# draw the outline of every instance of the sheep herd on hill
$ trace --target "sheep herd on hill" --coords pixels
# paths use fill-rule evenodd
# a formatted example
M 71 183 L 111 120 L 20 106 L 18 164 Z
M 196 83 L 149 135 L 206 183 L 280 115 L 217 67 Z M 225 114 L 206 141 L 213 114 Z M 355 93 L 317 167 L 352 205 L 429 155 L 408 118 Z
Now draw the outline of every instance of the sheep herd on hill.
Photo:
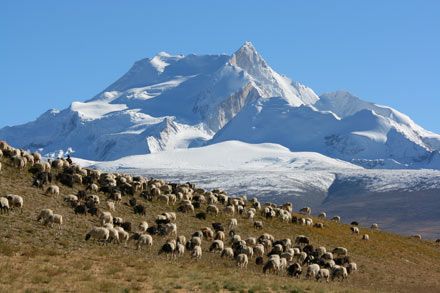
M 246 269 L 250 261 L 254 261 L 265 274 L 284 274 L 298 278 L 302 276 L 306 278 L 326 281 L 335 280 L 344 280 L 358 268 L 345 247 L 329 248 L 312 244 L 310 238 L 303 234 L 292 238 L 277 239 L 267 232 L 254 237 L 241 237 L 237 232 L 239 225 L 237 218 L 244 219 L 243 223 L 251 225 L 256 233 L 264 228 L 265 221 L 280 221 L 290 225 L 294 224 L 308 226 L 318 229 L 325 229 L 325 222 L 320 220 L 328 219 L 324 211 L 318 215 L 319 222 L 314 222 L 311 216 L 311 207 L 305 207 L 294 215 L 292 203 L 280 205 L 269 203 L 262 204 L 255 198 L 248 200 L 246 196 L 234 197 L 219 189 L 207 191 L 190 183 L 181 184 L 169 183 L 159 179 L 148 179 L 141 176 L 132 176 L 124 174 L 104 173 L 98 170 L 83 168 L 73 163 L 70 159 L 43 160 L 40 154 L 29 152 L 11 147 L 5 141 L 0 141 L 0 157 L 4 162 L 19 170 L 27 168 L 32 175 L 32 186 L 42 189 L 47 196 L 61 196 L 58 184 L 70 187 L 76 186 L 80 190 L 75 194 L 62 195 L 65 204 L 71 207 L 73 213 L 79 216 L 88 214 L 94 216 L 100 224 L 85 232 L 85 241 L 92 240 L 103 245 L 110 243 L 127 245 L 133 241 L 137 249 L 144 247 L 151 248 L 153 241 L 160 241 L 161 237 L 166 238 L 158 253 L 175 260 L 187 253 L 195 260 L 201 259 L 205 253 L 202 249 L 202 242 L 207 242 L 209 247 L 208 252 L 235 262 L 238 268 Z M 227 223 L 215 222 L 209 227 L 204 227 L 187 236 L 179 235 L 178 217 L 177 213 L 188 213 L 201 220 L 206 220 L 208 216 L 216 218 L 220 213 L 227 216 Z M 121 203 L 129 206 L 140 219 L 148 213 L 148 201 L 157 201 L 167 208 L 175 210 L 157 215 L 153 224 L 143 220 L 135 224 L 116 216 L 118 207 Z M 7 214 L 11 210 L 22 210 L 24 203 L 23 196 L 9 194 L 0 198 L 0 211 Z M 63 216 L 50 209 L 38 211 L 36 220 L 49 227 L 56 225 L 61 229 L 63 225 Z M 352 222 L 350 230 L 355 235 L 361 234 L 358 222 Z M 364 233 L 358 240 L 368 241 L 371 237 Z M 336 216 L 330 219 L 336 222 L 341 222 L 340 217 Z M 378 224 L 372 224 L 371 229 L 379 229 Z M 255 220 L 258 215 L 261 220 Z M 105 202 L 100 201 L 105 197 Z

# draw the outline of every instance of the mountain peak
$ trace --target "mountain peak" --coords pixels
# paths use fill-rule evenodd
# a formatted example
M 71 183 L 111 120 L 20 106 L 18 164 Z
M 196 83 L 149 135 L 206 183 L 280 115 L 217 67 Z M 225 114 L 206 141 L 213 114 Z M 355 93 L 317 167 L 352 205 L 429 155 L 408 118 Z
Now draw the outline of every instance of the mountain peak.
M 261 66 L 267 68 L 268 66 L 264 59 L 260 56 L 255 48 L 251 42 L 247 41 L 232 55 L 230 60 L 230 64 L 238 66 L 245 70 L 252 68 L 256 66 Z

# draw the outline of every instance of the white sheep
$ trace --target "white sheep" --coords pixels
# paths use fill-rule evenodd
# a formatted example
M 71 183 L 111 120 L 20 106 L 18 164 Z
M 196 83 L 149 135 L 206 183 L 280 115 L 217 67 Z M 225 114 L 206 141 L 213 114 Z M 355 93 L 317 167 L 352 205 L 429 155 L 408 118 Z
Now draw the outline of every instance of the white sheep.
M 235 209 L 234 205 L 229 205 L 227 206 L 223 209 L 223 211 L 224 213 L 230 215 L 234 215 L 235 211 Z
M 115 211 L 115 203 L 112 201 L 107 201 L 106 204 L 109 211 Z
M 371 226 L 371 229 L 376 230 L 380 229 L 379 228 L 379 225 L 377 223 L 373 223 Z
M 197 245 L 198 246 L 193 247 L 193 251 L 192 252 L 191 257 L 197 259 L 197 260 L 201 259 L 202 255 L 202 250 L 201 246 Z
M 214 205 L 208 205 L 206 209 L 206 213 L 209 214 L 218 215 L 219 211 L 218 207 Z
M 119 237 L 119 238 L 122 242 L 123 240 L 125 245 L 126 245 L 128 241 L 130 236 L 128 232 L 127 232 L 121 227 L 116 227 L 114 228 L 118 231 Z
M 9 211 L 10 208 L 8 199 L 5 197 L 0 197 L 0 209 L 2 213 L 6 212 L 10 212 Z
M 237 266 L 240 268 L 246 268 L 248 264 L 248 256 L 245 254 L 242 253 L 237 256 Z
M 48 218 L 54 214 L 52 210 L 50 209 L 45 209 L 41 210 L 37 218 L 37 221 L 41 221 L 46 222 Z
M 331 220 L 335 222 L 340 223 L 341 221 L 341 217 L 339 216 L 334 216 Z
M 364 234 L 362 237 L 362 240 L 368 241 L 369 239 L 369 235 L 368 234 Z
M 85 239 L 86 241 L 92 238 L 98 241 L 102 242 L 106 242 L 109 238 L 109 231 L 107 228 L 101 227 L 93 227 L 86 235 Z
M 348 250 L 346 248 L 342 247 L 336 247 L 332 252 L 332 253 L 337 255 L 340 256 L 346 256 L 348 254 Z
M 173 250 L 173 254 L 174 258 L 180 257 L 184 255 L 185 250 L 185 246 L 181 243 L 178 242 L 176 245 L 176 247 L 174 251 Z
M 144 245 L 148 247 L 151 247 L 153 244 L 153 239 L 151 235 L 146 234 L 142 234 L 139 237 L 138 241 L 137 239 L 137 249 L 140 249 L 141 246 Z
M 350 274 L 353 272 L 357 271 L 357 264 L 353 262 L 352 262 L 348 264 L 346 270 L 347 268 L 347 273 Z
M 351 232 L 354 234 L 359 234 L 360 232 L 358 227 L 350 227 Z
M 214 237 L 215 240 L 220 240 L 224 241 L 226 237 L 226 236 L 224 232 L 219 230 L 220 231 L 216 231 Z
M 148 226 L 149 228 L 148 222 L 144 221 L 142 221 L 139 225 L 139 231 L 144 233 L 147 232 Z
M 337 265 L 335 265 L 332 269 L 332 280 L 334 280 L 336 278 L 340 280 L 344 280 L 345 279 L 348 277 L 347 269 L 345 267 Z
M 318 216 L 318 218 L 322 219 L 326 219 L 327 216 L 325 212 L 321 212 Z
M 58 195 L 60 194 L 60 190 L 58 186 L 56 185 L 50 185 L 46 190 L 45 194 L 48 195 Z
M 234 258 L 234 253 L 232 248 L 228 247 L 224 248 L 221 254 L 221 257 Z
M 258 244 L 254 246 L 254 252 L 255 256 L 257 256 L 258 258 L 258 256 L 262 257 L 264 255 L 265 251 L 265 249 L 263 245 L 262 244 Z
M 110 242 L 114 242 L 119 244 L 120 242 L 119 235 L 119 231 L 113 227 L 112 227 L 107 223 L 105 227 L 106 228 L 108 229 L 109 233 L 109 237 L 108 241 Z
M 306 278 L 315 278 L 317 275 L 320 269 L 320 266 L 317 264 L 310 264 L 307 269 Z
M 72 194 L 68 194 L 70 195 L 66 195 L 64 198 L 64 201 L 70 203 L 77 203 L 79 200 L 77 196 Z
M 318 280 L 320 280 L 324 279 L 328 284 L 330 277 L 330 271 L 327 269 L 323 269 L 323 268 L 319 270 L 316 276 L 317 281 Z
M 280 265 L 281 267 L 280 261 L 281 263 L 279 255 L 271 255 L 271 256 L 264 266 L 263 267 L 263 273 L 265 274 L 268 272 L 276 273 L 280 271 Z
M 113 223 L 113 217 L 110 212 L 102 212 L 100 216 L 100 218 L 102 225 L 106 224 L 107 223 Z
M 230 220 L 229 218 L 228 226 L 229 230 L 233 230 L 238 227 L 238 222 L 236 218 L 231 218 Z
M 224 244 L 223 241 L 219 240 L 214 240 L 211 245 L 209 249 L 210 252 L 222 252 L 224 248 Z
M 299 210 L 301 211 L 298 211 L 302 214 L 310 215 L 312 210 L 311 209 L 310 207 L 305 207 Z
M 11 207 L 22 209 L 23 207 L 24 201 L 22 197 L 18 195 L 13 194 L 9 194 L 5 197 L 9 200 L 10 207 L 13 208 Z

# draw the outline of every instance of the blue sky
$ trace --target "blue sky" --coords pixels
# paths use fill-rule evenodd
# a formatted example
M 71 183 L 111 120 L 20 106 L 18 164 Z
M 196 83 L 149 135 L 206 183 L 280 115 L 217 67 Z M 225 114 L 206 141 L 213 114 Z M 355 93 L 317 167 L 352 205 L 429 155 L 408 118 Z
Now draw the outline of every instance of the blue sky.
M 73 100 L 86 100 L 100 91 L 127 71 L 134 61 L 164 51 L 172 53 L 231 53 L 249 39 L 274 69 L 313 88 L 318 94 L 339 89 L 347 90 L 364 99 L 391 106 L 407 114 L 427 129 L 440 132 L 440 94 L 438 88 L 440 84 L 440 1 L 305 1 L 245 1 L 177 1 L 114 1 L 110 0 L 94 1 L 38 1 L 2 0 L 0 6 L 0 127 L 26 122 L 34 119 L 49 108 L 66 108 Z

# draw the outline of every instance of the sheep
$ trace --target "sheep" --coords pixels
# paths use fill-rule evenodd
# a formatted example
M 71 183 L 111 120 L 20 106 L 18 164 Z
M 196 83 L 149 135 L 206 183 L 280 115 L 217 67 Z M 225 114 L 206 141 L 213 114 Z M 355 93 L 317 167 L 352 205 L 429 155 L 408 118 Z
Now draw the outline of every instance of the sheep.
M 348 250 L 346 248 L 342 247 L 335 247 L 337 248 L 333 249 L 332 253 L 337 255 L 340 256 L 347 256 L 348 254 Z
M 234 215 L 235 213 L 235 209 L 234 205 L 229 205 L 227 206 L 223 209 L 223 211 L 224 213 L 228 215 Z
M 347 265 L 346 270 L 347 268 L 347 273 L 350 274 L 353 272 L 357 271 L 357 264 L 353 262 L 351 262 Z
M 337 223 L 340 223 L 341 221 L 341 217 L 339 216 L 335 216 L 331 218 L 331 220 Z
M 368 234 L 364 234 L 362 237 L 362 240 L 368 241 L 369 239 L 369 235 Z
M 289 276 L 294 277 L 295 277 L 299 278 L 302 273 L 302 269 L 300 264 L 298 263 L 293 263 L 287 268 L 287 272 Z
M 312 264 L 307 267 L 306 278 L 315 278 L 317 275 L 320 269 L 320 266 L 317 264 Z
M 10 212 L 9 211 L 10 208 L 8 199 L 5 197 L 0 197 L 0 209 L 2 213 L 6 212 Z
M 421 240 L 422 238 L 423 237 L 419 234 L 415 234 L 415 235 L 410 236 L 410 238 L 417 239 L 417 240 Z
M 306 260 L 308 255 L 307 254 L 306 252 L 302 251 L 297 257 L 299 263 L 303 264 Z
M 87 186 L 86 190 L 94 192 L 98 192 L 99 190 L 99 186 L 97 184 L 93 183 L 91 184 L 88 186 Z
M 323 279 L 328 283 L 330 278 L 330 271 L 327 269 L 320 268 L 316 276 L 316 280 L 319 281 Z
M 233 218 L 231 218 L 230 220 L 229 218 L 228 226 L 229 230 L 233 230 L 238 227 L 238 223 L 237 219 Z
M 101 227 L 94 227 L 86 234 L 85 239 L 86 241 L 92 238 L 96 240 L 104 243 L 105 242 L 109 239 L 109 231 L 107 228 Z
M 197 260 L 201 259 L 202 255 L 202 250 L 201 246 L 198 245 L 194 247 L 193 248 L 192 252 L 191 257 L 196 259 Z
M 77 196 L 72 194 L 68 194 L 70 195 L 66 195 L 64 198 L 64 201 L 69 203 L 74 204 L 78 202 L 79 200 Z
M 313 226 L 313 227 L 322 229 L 323 227 L 324 229 L 324 224 L 319 222 L 320 223 L 315 223 Z
M 248 263 L 248 256 L 245 254 L 242 253 L 236 256 L 238 257 L 236 258 L 237 262 L 237 266 L 242 269 L 247 267 Z
M 147 232 L 148 226 L 149 228 L 148 222 L 144 221 L 142 221 L 139 225 L 138 227 L 140 232 L 145 233 Z
M 249 238 L 245 239 L 246 245 L 252 246 L 256 245 L 257 241 L 258 240 L 254 237 L 247 237 Z
M 121 227 L 116 227 L 114 228 L 118 231 L 119 237 L 120 240 L 124 240 L 125 242 L 125 247 L 129 239 L 129 233 L 126 231 Z
M 115 203 L 112 201 L 107 201 L 106 204 L 109 211 L 115 211 Z
M 178 243 L 177 242 L 176 247 L 173 253 L 173 257 L 176 258 L 184 255 L 185 249 L 185 248 L 184 244 L 180 243 Z
M 354 234 L 359 234 L 359 232 L 360 232 L 358 227 L 350 227 L 351 232 Z
M 176 213 L 172 212 L 166 212 L 161 215 L 165 216 L 169 221 L 176 221 L 177 218 Z
M 252 258 L 254 253 L 253 248 L 249 246 L 245 246 L 241 248 L 241 253 L 247 254 L 246 255 L 250 258 Z
M 169 203 L 169 199 L 168 195 L 162 194 L 158 196 L 157 199 L 160 202 L 164 203 L 166 205 L 170 204 Z
M 295 240 L 295 244 L 300 245 L 305 245 L 310 244 L 310 239 L 307 237 L 303 235 L 300 235 L 296 236 Z
M 50 185 L 46 190 L 45 194 L 48 195 L 58 195 L 60 194 L 60 190 L 58 186 L 56 185 Z
M 347 270 L 346 268 L 342 266 L 337 265 L 332 268 L 332 272 L 331 276 L 332 280 L 336 279 L 342 280 L 346 279 L 348 275 Z
M 374 230 L 378 230 L 379 229 L 379 225 L 377 223 L 373 223 L 370 228 Z
M 258 230 L 264 229 L 263 228 L 263 222 L 261 221 L 255 221 L 254 224 L 254 228 Z
M 257 257 L 259 256 L 263 256 L 265 252 L 265 249 L 263 245 L 261 244 L 256 244 L 254 247 L 254 253 Z
M 37 218 L 37 221 L 39 221 L 43 220 L 43 222 L 46 222 L 48 218 L 54 214 L 52 210 L 50 209 L 45 209 L 41 210 Z
M 9 194 L 5 197 L 9 200 L 10 207 L 18 208 L 22 210 L 24 202 L 23 198 L 21 196 L 13 194 Z
M 223 251 L 224 247 L 224 245 L 223 241 L 219 240 L 214 240 L 211 245 L 209 249 L 210 252 L 214 252 L 214 253 L 218 251 L 219 252 Z
M 318 218 L 322 219 L 326 219 L 327 216 L 325 212 L 321 212 L 318 216 Z
M 268 271 L 271 272 L 275 273 L 279 272 L 281 264 L 280 265 L 280 260 L 279 255 L 277 259 L 277 257 L 271 257 L 266 263 L 263 267 L 263 272 L 265 275 Z
M 224 241 L 226 237 L 224 232 L 222 231 L 216 231 L 214 237 L 215 240 L 220 240 Z
M 173 235 L 177 237 L 177 225 L 174 223 L 167 223 L 169 224 L 165 224 L 165 231 L 166 235 Z
M 309 207 L 305 207 L 299 210 L 301 211 L 298 211 L 302 214 L 309 215 L 311 214 L 311 208 Z
M 220 210 L 216 207 L 218 206 L 212 205 L 208 205 L 206 209 L 206 213 L 209 214 L 218 215 L 219 211 Z
M 120 244 L 119 231 L 113 227 L 112 226 L 112 225 L 108 223 L 106 224 L 105 225 L 105 229 L 106 227 L 109 231 L 109 237 L 108 242 L 114 242 Z
M 167 255 L 167 259 L 170 256 L 174 256 L 171 254 L 173 254 L 176 248 L 176 244 L 177 244 L 175 240 L 167 240 L 165 244 L 162 245 L 161 249 L 160 249 L 158 254 L 160 255 L 160 254 L 164 253 Z
M 224 248 L 221 254 L 221 257 L 234 258 L 234 253 L 232 248 L 228 247 Z
M 113 217 L 110 212 L 102 212 L 100 216 L 100 218 L 102 225 L 106 224 L 107 223 L 113 223 Z

